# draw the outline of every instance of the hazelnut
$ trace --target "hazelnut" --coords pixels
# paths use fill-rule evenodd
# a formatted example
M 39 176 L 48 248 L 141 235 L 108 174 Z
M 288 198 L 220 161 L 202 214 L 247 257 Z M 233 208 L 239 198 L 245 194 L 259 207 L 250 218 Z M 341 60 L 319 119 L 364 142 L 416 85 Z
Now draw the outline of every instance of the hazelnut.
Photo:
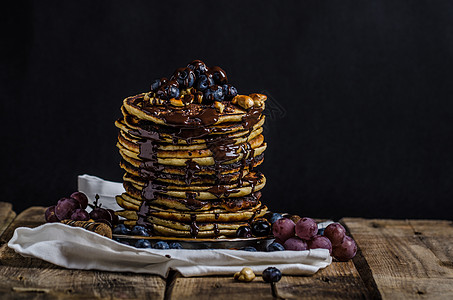
M 143 98 L 145 102 L 146 101 L 149 101 L 150 99 L 151 93 L 146 93 Z
M 240 272 L 236 272 L 234 275 L 234 279 L 239 281 L 250 282 L 254 280 L 256 276 L 255 275 L 252 269 L 248 267 L 244 267 Z
M 214 107 L 220 112 L 218 113 L 223 113 L 223 111 L 225 107 L 226 106 L 222 103 L 218 101 L 215 101 L 214 103 Z
M 232 99 L 232 103 L 235 104 L 237 104 L 245 109 L 248 109 L 254 106 L 254 102 L 252 98 L 248 96 L 244 95 L 237 95 Z

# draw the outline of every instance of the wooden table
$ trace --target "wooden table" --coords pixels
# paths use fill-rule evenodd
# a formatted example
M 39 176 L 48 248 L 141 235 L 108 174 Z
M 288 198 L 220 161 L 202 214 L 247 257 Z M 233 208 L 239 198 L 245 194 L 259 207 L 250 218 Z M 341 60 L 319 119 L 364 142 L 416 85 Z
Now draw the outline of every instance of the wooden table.
M 95 271 L 70 270 L 53 265 L 42 260 L 22 257 L 7 247 L 6 243 L 11 237 L 15 229 L 20 226 L 35 227 L 43 223 L 44 207 L 31 207 L 17 216 L 9 203 L 0 202 L 0 299 L 54 299 L 59 298 L 158 299 L 273 299 L 277 295 L 282 298 L 291 299 L 408 299 L 453 299 L 453 221 L 403 220 L 374 220 L 355 218 L 343 218 L 342 222 L 358 244 L 359 250 L 355 258 L 348 262 L 334 262 L 328 267 L 311 276 L 283 276 L 273 293 L 270 284 L 265 283 L 260 276 L 250 283 L 235 282 L 231 276 L 221 276 L 186 278 L 174 272 L 166 280 L 158 276 Z

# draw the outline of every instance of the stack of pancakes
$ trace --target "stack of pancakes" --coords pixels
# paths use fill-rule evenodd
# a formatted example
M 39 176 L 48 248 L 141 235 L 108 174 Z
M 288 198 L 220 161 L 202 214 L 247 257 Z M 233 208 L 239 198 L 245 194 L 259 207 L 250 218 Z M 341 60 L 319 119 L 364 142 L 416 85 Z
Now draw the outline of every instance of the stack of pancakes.
M 125 218 L 125 225 L 144 225 L 155 236 L 214 238 L 235 236 L 238 228 L 249 224 L 252 220 L 265 214 L 268 208 L 260 202 L 261 190 L 265 184 L 265 177 L 253 168 L 263 163 L 263 157 L 266 146 L 262 132 L 265 118 L 263 114 L 265 96 L 260 94 L 238 95 L 228 101 L 204 101 L 201 93 L 193 87 L 181 90 L 180 97 L 162 100 L 153 91 L 126 98 L 121 108 L 123 117 L 114 123 L 120 129 L 117 146 L 122 158 L 120 165 L 125 171 L 124 180 L 125 193 L 116 197 L 117 203 L 124 209 L 116 213 Z

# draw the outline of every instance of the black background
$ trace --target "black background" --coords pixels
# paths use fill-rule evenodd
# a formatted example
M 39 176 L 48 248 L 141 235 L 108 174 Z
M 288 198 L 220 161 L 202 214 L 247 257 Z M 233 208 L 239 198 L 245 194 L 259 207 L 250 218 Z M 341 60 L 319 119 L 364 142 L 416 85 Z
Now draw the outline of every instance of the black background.
M 2 10 L 1 98 L 2 200 L 12 202 L 17 212 L 31 205 L 48 206 L 77 189 L 76 175 L 85 173 L 120 182 L 122 174 L 118 164 L 120 158 L 115 147 L 117 131 L 112 122 L 119 117 L 122 98 L 148 90 L 151 79 L 170 75 L 174 70 L 194 59 L 202 59 L 209 65 L 219 65 L 225 69 L 231 82 L 243 93 L 267 91 L 275 107 L 282 107 L 276 116 L 268 119 L 266 130 L 267 149 L 265 162 L 261 168 L 268 180 L 263 199 L 274 211 L 286 211 L 312 217 L 338 218 L 344 216 L 451 219 L 453 208 L 453 108 L 452 100 L 453 2 L 449 1 L 207 1 L 52 1 L 18 2 Z

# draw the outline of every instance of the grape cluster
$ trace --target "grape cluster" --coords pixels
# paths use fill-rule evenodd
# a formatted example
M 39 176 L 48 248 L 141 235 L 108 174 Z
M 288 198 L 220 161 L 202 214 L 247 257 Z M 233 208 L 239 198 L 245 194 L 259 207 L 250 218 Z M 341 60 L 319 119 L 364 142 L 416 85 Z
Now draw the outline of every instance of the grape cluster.
M 199 60 L 194 60 L 185 67 L 178 68 L 168 80 L 166 77 L 154 80 L 151 84 L 151 92 L 153 92 L 157 98 L 168 100 L 172 98 L 178 98 L 181 94 L 182 90 L 192 88 L 203 95 L 203 102 L 207 103 L 211 103 L 215 101 L 226 101 L 230 100 L 237 95 L 237 89 L 228 83 L 228 79 L 224 70 L 217 66 L 208 68 L 205 63 Z
M 273 220 L 272 231 L 275 237 L 275 241 L 268 247 L 268 251 L 276 251 L 287 250 L 300 251 L 319 248 L 324 249 L 328 249 L 332 256 L 341 261 L 347 261 L 355 256 L 357 250 L 357 246 L 352 238 L 346 235 L 346 230 L 340 223 L 333 223 L 327 226 L 322 234 L 319 234 L 317 224 L 313 219 L 305 217 L 299 219 L 296 223 L 288 217 L 282 217 L 279 214 L 280 218 L 277 216 L 272 216 Z
M 74 192 L 68 197 L 61 198 L 56 204 L 47 208 L 45 212 L 45 220 L 49 223 L 70 219 L 74 221 L 87 221 L 91 220 L 104 223 L 110 226 L 118 224 L 119 220 L 117 215 L 110 209 L 105 209 L 101 207 L 101 204 L 98 205 L 99 195 L 96 195 L 96 200 L 92 206 L 91 204 L 92 210 L 89 214 L 86 210 L 89 204 L 87 196 L 81 192 Z

